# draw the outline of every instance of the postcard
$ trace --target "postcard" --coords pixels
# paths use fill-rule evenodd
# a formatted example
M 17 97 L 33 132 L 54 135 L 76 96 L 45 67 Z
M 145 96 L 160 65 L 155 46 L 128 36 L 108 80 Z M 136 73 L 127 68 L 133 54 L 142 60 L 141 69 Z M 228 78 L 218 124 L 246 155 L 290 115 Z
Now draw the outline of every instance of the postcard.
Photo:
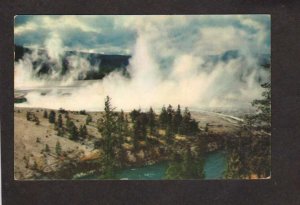
M 15 17 L 14 37 L 15 49 L 14 72 L 14 174 L 15 180 L 49 180 L 58 179 L 81 180 L 158 180 L 269 179 L 271 175 L 271 25 L 270 15 L 92 15 L 19 15 Z

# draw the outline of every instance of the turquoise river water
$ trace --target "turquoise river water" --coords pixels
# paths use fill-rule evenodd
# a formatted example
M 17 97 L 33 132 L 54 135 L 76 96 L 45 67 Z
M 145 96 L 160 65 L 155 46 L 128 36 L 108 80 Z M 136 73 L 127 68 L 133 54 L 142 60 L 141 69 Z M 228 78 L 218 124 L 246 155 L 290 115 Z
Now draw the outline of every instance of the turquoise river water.
M 131 168 L 126 168 L 122 170 L 117 173 L 117 178 L 124 180 L 159 180 L 164 179 L 166 170 L 168 165 L 168 162 L 163 162 L 152 165 L 149 165 L 141 167 Z M 216 151 L 218 152 L 213 152 L 206 155 L 205 160 L 204 169 L 205 175 L 205 179 L 222 179 L 226 168 L 226 153 L 225 153 L 221 151 Z M 97 179 L 97 176 L 93 176 L 88 176 L 82 177 L 79 179 Z

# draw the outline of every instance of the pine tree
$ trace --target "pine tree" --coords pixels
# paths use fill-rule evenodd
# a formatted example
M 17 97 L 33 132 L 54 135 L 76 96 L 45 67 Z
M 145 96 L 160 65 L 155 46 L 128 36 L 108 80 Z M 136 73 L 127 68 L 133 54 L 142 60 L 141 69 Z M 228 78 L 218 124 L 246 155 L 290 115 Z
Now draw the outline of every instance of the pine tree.
M 250 116 L 247 116 L 246 121 L 248 125 L 251 124 L 248 128 L 247 134 L 251 136 L 251 140 L 248 144 L 248 149 L 250 154 L 248 158 L 252 158 L 244 161 L 249 161 L 249 169 L 254 173 L 258 175 L 258 177 L 265 177 L 270 176 L 271 168 L 271 83 L 265 83 L 261 85 L 264 90 L 262 93 L 262 99 L 257 99 L 252 102 L 252 106 L 256 108 L 256 113 Z M 259 131 L 260 136 L 253 135 L 254 131 Z
M 146 124 L 145 115 L 142 115 L 142 114 L 134 121 L 133 130 L 133 138 L 135 147 L 137 146 L 138 142 L 138 141 L 142 140 L 146 140 L 147 133 Z
M 173 150 L 168 167 L 166 171 L 166 178 L 169 179 L 202 179 L 205 177 L 204 170 L 204 158 L 203 156 L 204 150 L 203 148 L 204 144 L 202 141 L 200 146 L 197 147 L 197 154 L 192 154 L 190 147 L 186 147 L 183 151 L 178 152 Z
M 70 126 L 70 132 L 69 130 L 70 134 L 70 139 L 76 141 L 79 139 L 79 135 L 78 130 L 75 124 L 71 121 Z
M 257 99 L 252 102 L 252 106 L 256 108 L 257 113 L 251 116 L 246 116 L 249 118 L 246 120 L 251 121 L 251 124 L 256 126 L 266 132 L 269 133 L 271 132 L 271 85 L 270 83 L 266 83 L 261 85 L 265 90 L 262 93 L 262 95 L 263 99 Z
M 195 135 L 199 132 L 198 123 L 198 122 L 191 118 L 191 114 L 187 107 L 185 109 L 183 115 L 182 120 L 179 127 L 178 131 L 180 134 L 189 135 Z
M 160 114 L 159 117 L 160 126 L 163 128 L 166 128 L 168 123 L 168 114 L 166 109 L 165 106 L 163 106 Z
M 191 119 L 189 123 L 189 128 L 190 130 L 188 134 L 192 135 L 196 135 L 199 130 L 198 126 L 198 122 L 193 119 Z
M 178 133 L 179 132 L 179 128 L 181 124 L 182 120 L 183 117 L 182 117 L 180 105 L 178 105 L 177 109 L 174 116 L 173 125 L 174 126 L 173 129 L 175 133 Z
M 59 141 L 57 141 L 55 149 L 57 155 L 60 156 L 61 156 L 62 149 Z
M 151 136 L 152 135 L 156 132 L 155 131 L 156 125 L 155 114 L 151 106 L 150 109 L 148 113 L 148 124 Z
M 166 179 L 183 179 L 182 174 L 182 167 L 181 163 L 182 163 L 181 155 L 175 152 L 174 151 L 171 155 L 170 161 L 167 169 L 166 170 Z
M 67 131 L 69 131 L 70 132 L 73 125 L 74 124 L 68 116 L 66 119 L 66 125 Z
M 174 111 L 171 105 L 169 105 L 167 109 L 167 127 L 170 127 L 173 131 L 173 121 Z
M 120 110 L 122 111 L 118 114 L 117 119 L 117 134 L 118 138 L 117 139 L 119 147 L 121 147 L 121 146 L 123 143 L 125 139 L 125 137 L 128 133 L 128 123 L 125 118 L 125 116 L 123 110 Z
M 57 124 L 58 128 L 62 128 L 63 124 L 62 117 L 60 113 L 58 117 Z
M 110 103 L 111 99 L 108 95 L 105 100 L 105 106 L 104 110 L 105 112 L 99 128 L 100 131 L 103 137 L 103 145 L 104 143 L 103 149 L 104 153 L 103 164 L 104 165 L 103 169 L 103 178 L 109 179 L 114 178 L 115 174 L 116 158 L 114 150 L 114 146 L 116 145 L 116 138 L 117 138 L 116 134 L 117 122 L 116 124 L 117 119 L 115 114 L 112 107 L 111 102 Z
M 189 134 L 190 130 L 190 127 L 191 115 L 188 109 L 189 108 L 185 108 L 183 115 L 182 121 L 179 128 L 179 133 L 182 134 Z
M 241 170 L 242 166 L 240 158 L 238 153 L 236 152 L 234 152 L 230 154 L 229 157 L 227 164 L 227 169 L 225 174 L 225 178 L 230 179 L 237 179 L 241 178 L 242 175 Z
M 79 134 L 80 138 L 85 139 L 87 135 L 87 130 L 86 125 L 82 125 L 84 126 L 80 125 L 79 132 Z
M 54 111 L 50 111 L 49 118 L 49 122 L 51 123 L 55 123 L 55 117 L 56 115 Z
M 91 121 L 92 123 L 92 119 L 91 115 L 88 115 L 86 119 L 86 125 L 88 125 Z
M 186 179 L 193 179 L 197 178 L 197 168 L 195 163 L 194 162 L 190 148 L 187 148 L 185 152 L 184 151 L 182 166 L 183 178 Z
M 134 108 L 134 110 L 130 112 L 130 115 L 132 122 L 136 121 L 136 120 L 141 113 L 141 112 L 140 108 L 139 110 L 135 110 Z
M 82 140 L 84 138 L 83 127 L 84 126 L 80 125 L 79 130 L 79 136 Z
M 83 129 L 84 139 L 88 134 L 88 133 L 86 125 L 83 125 Z

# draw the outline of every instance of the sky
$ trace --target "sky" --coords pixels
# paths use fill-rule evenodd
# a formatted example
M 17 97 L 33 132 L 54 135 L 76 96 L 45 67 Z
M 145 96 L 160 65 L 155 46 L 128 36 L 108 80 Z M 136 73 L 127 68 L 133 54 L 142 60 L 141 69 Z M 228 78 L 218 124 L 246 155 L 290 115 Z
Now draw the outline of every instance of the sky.
M 80 93 L 97 93 L 90 105 L 82 104 L 74 105 L 73 100 L 79 98 L 77 89 L 68 99 L 58 100 L 59 96 L 54 92 L 42 99 L 35 93 L 31 93 L 27 96 L 29 100 L 26 106 L 38 106 L 38 102 L 44 102 L 40 106 L 56 108 L 65 106 L 74 109 L 79 109 L 85 106 L 89 109 L 103 109 L 94 105 L 106 95 L 110 95 L 118 106 L 127 108 L 156 106 L 170 103 L 174 105 L 180 103 L 187 106 L 196 107 L 209 107 L 249 105 L 252 100 L 259 97 L 261 92 L 260 83 L 270 80 L 270 71 L 261 68 L 258 64 L 258 56 L 270 54 L 270 15 L 171 15 L 159 16 L 155 15 L 145 16 L 67 16 L 21 15 L 15 17 L 15 44 L 35 48 L 45 48 L 52 59 L 58 62 L 64 50 L 76 50 L 108 54 L 124 54 L 132 56 L 128 69 L 132 77 L 130 82 L 118 73 L 113 73 L 102 80 L 91 85 Z M 31 65 L 33 56 L 15 63 L 15 87 L 34 85 L 47 84 L 49 79 L 38 80 L 33 78 Z M 229 51 L 238 51 L 238 56 L 233 59 L 212 64 L 208 63 L 207 59 L 211 56 L 220 56 Z M 75 69 L 79 70 L 91 69 L 83 58 Z M 57 98 L 57 105 L 46 104 L 50 97 Z M 67 82 L 73 81 L 71 76 Z M 59 65 L 54 69 L 60 69 Z

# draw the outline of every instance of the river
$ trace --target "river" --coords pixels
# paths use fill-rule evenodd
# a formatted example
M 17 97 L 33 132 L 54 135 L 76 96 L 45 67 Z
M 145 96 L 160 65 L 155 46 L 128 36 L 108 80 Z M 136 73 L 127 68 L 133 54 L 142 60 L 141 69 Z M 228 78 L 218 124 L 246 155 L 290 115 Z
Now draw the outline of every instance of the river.
M 118 172 L 117 176 L 119 179 L 138 180 L 157 180 L 164 179 L 166 170 L 168 165 L 168 162 L 163 162 L 161 163 L 157 163 L 157 164 L 140 167 L 134 168 L 128 168 Z M 219 151 L 217 152 L 209 153 L 205 158 L 204 170 L 205 174 L 205 179 L 220 179 L 223 177 L 226 167 L 226 156 L 224 152 Z
M 117 174 L 117 178 L 123 180 L 159 180 L 164 179 L 165 175 L 165 172 L 168 166 L 168 162 L 163 162 L 152 165 L 149 165 L 141 167 L 131 168 L 126 168 L 122 170 L 120 170 Z M 217 152 L 208 153 L 205 158 L 204 170 L 205 174 L 205 179 L 221 179 L 223 178 L 226 167 L 226 155 L 224 152 L 220 151 L 215 151 Z M 97 179 L 97 176 L 93 176 L 89 175 L 91 176 L 80 177 L 80 179 Z

